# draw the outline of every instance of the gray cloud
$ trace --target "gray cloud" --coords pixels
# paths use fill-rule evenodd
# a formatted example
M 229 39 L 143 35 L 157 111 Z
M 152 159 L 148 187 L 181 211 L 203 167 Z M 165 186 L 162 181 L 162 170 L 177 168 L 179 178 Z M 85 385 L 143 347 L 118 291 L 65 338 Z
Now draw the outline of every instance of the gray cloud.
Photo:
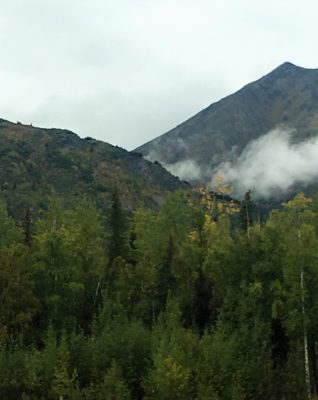
M 72 129 L 84 136 L 88 135 L 131 149 L 175 126 L 212 102 L 238 89 L 244 84 L 259 77 L 286 60 L 308 67 L 318 67 L 316 40 L 318 29 L 315 19 L 317 6 L 315 0 L 305 0 L 301 3 L 288 0 L 260 2 L 229 0 L 225 2 L 206 0 L 90 0 L 49 0 L 1 0 L 0 28 L 0 49 L 1 53 L 0 74 L 0 117 L 48 127 L 54 126 Z

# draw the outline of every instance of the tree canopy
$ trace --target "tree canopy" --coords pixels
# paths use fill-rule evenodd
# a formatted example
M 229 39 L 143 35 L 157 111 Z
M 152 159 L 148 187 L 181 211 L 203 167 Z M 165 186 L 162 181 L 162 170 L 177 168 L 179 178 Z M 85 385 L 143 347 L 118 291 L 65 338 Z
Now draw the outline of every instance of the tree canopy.
M 0 399 L 77 399 L 121 399 L 269 400 L 294 400 L 316 395 L 318 388 L 317 353 L 318 329 L 318 198 L 310 199 L 301 194 L 271 213 L 262 223 L 252 218 L 252 200 L 246 197 L 239 207 L 210 199 L 202 201 L 201 194 L 180 191 L 169 195 L 158 213 L 142 208 L 129 216 L 123 211 L 118 194 L 115 190 L 108 212 L 102 213 L 89 201 L 78 202 L 74 208 L 64 209 L 58 201 L 52 201 L 50 207 L 37 221 L 33 222 L 28 209 L 24 223 L 19 224 L 8 215 L 5 204 L 0 202 Z

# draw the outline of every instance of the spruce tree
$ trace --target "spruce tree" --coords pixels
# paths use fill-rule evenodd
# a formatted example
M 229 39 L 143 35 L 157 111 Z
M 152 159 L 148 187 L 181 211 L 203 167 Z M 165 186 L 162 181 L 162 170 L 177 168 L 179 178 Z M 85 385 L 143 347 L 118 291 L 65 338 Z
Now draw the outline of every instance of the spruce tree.
M 27 207 L 25 214 L 25 217 L 23 222 L 24 236 L 24 242 L 26 246 L 31 247 L 33 242 L 32 227 L 32 222 L 33 224 L 30 207 Z
M 249 236 L 250 229 L 253 225 L 254 221 L 253 220 L 254 208 L 254 204 L 252 201 L 251 196 L 251 192 L 249 189 L 245 194 L 244 199 L 241 203 L 240 212 L 240 225 L 241 229 L 248 233 L 246 234 Z
M 111 206 L 110 217 L 109 221 L 111 237 L 110 236 L 109 255 L 109 263 L 111 264 L 116 257 L 120 256 L 124 256 L 125 250 L 124 234 L 125 230 L 124 222 L 124 218 L 121 204 L 117 189 L 115 188 L 112 195 L 111 202 Z

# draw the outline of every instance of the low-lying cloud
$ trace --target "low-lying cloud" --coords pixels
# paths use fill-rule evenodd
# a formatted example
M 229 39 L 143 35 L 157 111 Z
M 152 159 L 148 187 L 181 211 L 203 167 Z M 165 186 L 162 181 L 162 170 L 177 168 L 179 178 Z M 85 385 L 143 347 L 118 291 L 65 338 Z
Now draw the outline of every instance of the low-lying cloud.
M 180 161 L 173 164 L 169 164 L 163 163 L 162 164 L 170 173 L 178 177 L 183 180 L 196 181 L 201 179 L 202 174 L 200 166 L 194 161 L 190 159 L 188 160 Z
M 174 163 L 170 163 L 162 161 L 162 157 L 158 144 L 154 143 L 154 148 L 150 150 L 148 154 L 144 158 L 152 162 L 156 161 L 160 162 L 162 166 L 172 174 L 178 177 L 183 180 L 195 181 L 202 180 L 202 171 L 200 166 L 194 160 L 190 159 L 185 159 Z M 171 146 L 174 152 L 178 152 L 187 151 L 188 148 L 183 139 L 178 138 L 172 142 L 171 141 Z
M 222 175 L 224 179 L 233 189 L 233 195 L 240 196 L 245 192 L 250 189 L 254 192 L 254 197 L 263 198 L 274 197 L 278 194 L 287 192 L 293 185 L 298 184 L 306 185 L 318 178 L 318 136 L 302 142 L 293 142 L 293 135 L 296 131 L 290 130 L 275 129 L 248 144 L 236 161 L 231 163 L 227 162 L 222 164 L 216 168 L 215 175 Z

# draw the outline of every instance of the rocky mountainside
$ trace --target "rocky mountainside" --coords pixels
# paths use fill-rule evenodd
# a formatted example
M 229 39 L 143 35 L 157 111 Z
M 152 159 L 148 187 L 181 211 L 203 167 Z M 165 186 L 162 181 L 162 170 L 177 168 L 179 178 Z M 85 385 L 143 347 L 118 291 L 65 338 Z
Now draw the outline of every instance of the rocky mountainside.
M 251 142 L 277 127 L 284 129 L 295 129 L 292 140 L 298 142 L 312 137 L 318 134 L 318 69 L 305 69 L 286 62 L 262 78 L 247 85 L 237 92 L 211 105 L 191 118 L 170 131 L 134 150 L 143 154 L 147 159 L 159 161 L 174 173 L 186 179 L 208 182 L 214 169 L 221 163 L 232 162 L 237 159 Z M 185 161 L 189 166 L 181 164 Z
M 55 129 L 42 129 L 20 124 L 16 124 L 0 119 L 0 183 L 1 197 L 7 201 L 12 214 L 21 219 L 26 207 L 32 207 L 35 211 L 46 207 L 50 197 L 60 197 L 64 203 L 73 203 L 85 198 L 92 199 L 102 208 L 107 208 L 112 191 L 117 188 L 123 204 L 126 209 L 134 209 L 139 206 L 144 205 L 151 207 L 159 206 L 165 192 L 186 187 L 186 184 L 171 175 L 157 163 L 152 164 L 137 154 L 132 154 L 121 148 L 90 138 L 82 139 L 71 131 Z

